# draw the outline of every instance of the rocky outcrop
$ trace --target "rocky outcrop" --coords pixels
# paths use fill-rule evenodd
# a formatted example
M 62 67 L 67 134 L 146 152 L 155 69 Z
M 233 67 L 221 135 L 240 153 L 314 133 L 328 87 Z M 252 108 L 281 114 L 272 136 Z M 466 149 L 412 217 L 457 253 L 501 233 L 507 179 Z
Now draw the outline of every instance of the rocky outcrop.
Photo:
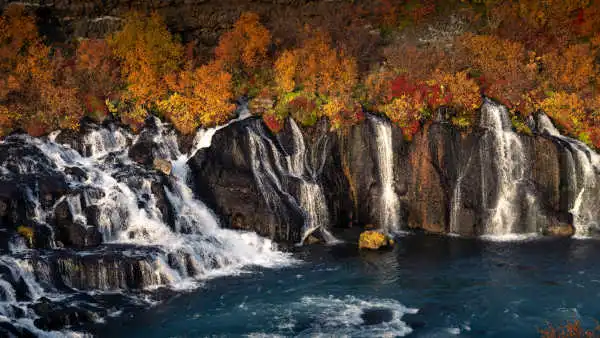
M 200 49 L 207 54 L 216 45 L 221 34 L 231 28 L 242 12 L 251 11 L 259 13 L 266 22 L 286 22 L 289 26 L 292 19 L 301 22 L 326 20 L 328 15 L 338 9 L 340 4 L 347 0 L 266 0 L 259 1 L 237 0 L 162 0 L 142 1 L 122 0 L 100 1 L 78 0 L 60 1 L 38 0 L 26 1 L 0 0 L 0 10 L 12 3 L 23 4 L 37 14 L 41 32 L 51 40 L 61 42 L 82 37 L 95 38 L 103 37 L 119 29 L 126 14 L 132 10 L 144 13 L 156 12 L 164 18 L 171 31 L 181 35 L 184 42 L 197 41 Z M 271 29 L 284 30 L 291 28 L 276 26 Z M 297 19 L 304 17 L 304 21 Z
M 461 131 L 444 120 L 427 123 L 411 142 L 404 141 L 400 128 L 392 127 L 393 167 L 393 189 L 399 201 L 396 212 L 401 228 L 421 229 L 427 232 L 444 234 L 454 233 L 466 236 L 511 233 L 538 233 L 565 236 L 572 235 L 574 218 L 572 208 L 579 188 L 573 187 L 568 161 L 569 145 L 557 138 L 537 131 L 531 136 L 514 134 L 509 127 L 497 130 L 485 124 Z M 275 167 L 285 162 L 285 157 L 290 155 L 291 133 L 288 127 L 276 135 L 269 134 L 260 121 L 252 119 L 231 125 L 217 132 L 210 147 L 198 153 L 192 162 L 197 192 L 231 227 L 253 230 L 281 241 L 299 242 L 304 214 L 285 204 L 279 211 L 270 209 L 253 173 L 249 145 L 250 131 L 249 124 L 264 131 L 275 149 L 271 155 L 261 158 L 261 163 Z M 382 118 L 369 116 L 366 120 L 350 128 L 332 132 L 324 121 L 311 128 L 302 128 L 303 137 L 307 142 L 306 158 L 313 156 L 314 140 L 326 138 L 329 144 L 318 154 L 326 160 L 316 179 L 325 193 L 329 211 L 332 216 L 327 227 L 332 229 L 350 224 L 375 224 L 382 228 L 381 210 L 382 186 L 378 155 L 380 151 L 375 131 L 376 123 L 388 123 Z M 505 161 L 515 161 L 507 166 Z M 290 179 L 287 184 L 293 184 L 294 180 Z M 504 227 L 501 222 L 511 223 Z
M 261 124 L 260 120 L 251 118 L 246 120 L 233 124 L 217 132 L 212 141 L 212 145 L 209 149 L 199 151 L 192 159 L 189 164 L 194 176 L 197 195 L 212 209 L 222 217 L 223 225 L 236 229 L 257 231 L 261 235 L 281 241 L 300 239 L 303 223 L 303 217 L 300 210 L 286 198 L 279 200 L 282 204 L 276 206 L 269 204 L 268 196 L 264 196 L 256 180 L 254 171 L 259 169 L 260 163 L 253 163 L 253 154 L 257 156 L 256 149 L 251 150 L 250 133 L 253 128 L 258 128 L 264 135 L 268 142 L 279 144 L 278 140 Z M 284 150 L 278 147 L 279 152 Z

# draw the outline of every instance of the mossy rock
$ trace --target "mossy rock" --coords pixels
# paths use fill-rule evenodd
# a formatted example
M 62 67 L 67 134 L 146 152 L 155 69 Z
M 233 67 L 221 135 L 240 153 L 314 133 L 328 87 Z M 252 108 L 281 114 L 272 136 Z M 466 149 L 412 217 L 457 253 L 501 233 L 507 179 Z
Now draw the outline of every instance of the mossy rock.
M 574 235 L 575 233 L 575 229 L 573 225 L 567 224 L 553 224 L 555 225 L 551 225 L 544 229 L 544 235 L 548 236 L 561 237 L 570 237 Z
M 395 244 L 392 238 L 382 232 L 369 230 L 370 231 L 365 231 L 360 235 L 359 240 L 359 249 L 378 250 L 391 247 Z
M 34 229 L 31 227 L 22 225 L 17 228 L 17 233 L 24 238 L 25 238 L 29 247 L 33 247 L 34 237 Z

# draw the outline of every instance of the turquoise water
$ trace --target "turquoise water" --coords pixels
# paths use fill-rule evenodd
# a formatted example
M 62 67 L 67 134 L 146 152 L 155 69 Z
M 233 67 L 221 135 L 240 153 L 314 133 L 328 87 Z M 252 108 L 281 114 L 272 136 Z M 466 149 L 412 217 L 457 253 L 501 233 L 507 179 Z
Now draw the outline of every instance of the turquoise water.
M 560 323 L 565 320 L 581 319 L 587 327 L 593 327 L 600 314 L 600 242 L 592 240 L 567 240 L 545 239 L 516 242 L 488 242 L 480 240 L 412 235 L 400 239 L 395 249 L 387 252 L 359 252 L 354 245 L 304 249 L 295 255 L 301 261 L 294 266 L 273 270 L 261 270 L 248 274 L 211 280 L 197 290 L 181 294 L 156 306 L 110 320 L 96 331 L 103 337 L 145 337 L 254 336 L 287 336 L 344 335 L 356 337 L 380 336 L 443 337 L 451 336 L 474 337 L 536 337 L 547 322 Z

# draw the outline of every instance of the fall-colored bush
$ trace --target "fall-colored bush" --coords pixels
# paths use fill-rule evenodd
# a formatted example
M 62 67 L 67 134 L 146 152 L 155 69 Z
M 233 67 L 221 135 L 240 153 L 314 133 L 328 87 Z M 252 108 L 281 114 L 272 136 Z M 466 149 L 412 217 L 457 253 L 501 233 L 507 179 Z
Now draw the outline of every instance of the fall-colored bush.
M 86 114 L 99 123 L 109 114 L 107 107 L 104 103 L 110 96 L 113 100 L 122 89 L 119 65 L 105 39 L 87 39 L 81 41 L 78 46 L 75 55 L 75 81 L 79 91 L 80 99 L 85 107 Z
M 259 17 L 256 13 L 248 12 L 244 12 L 234 25 L 233 29 L 223 34 L 219 40 L 219 44 L 214 51 L 218 62 L 227 70 L 231 72 L 240 70 L 248 72 L 258 67 L 263 66 L 267 59 L 267 55 L 268 47 L 271 42 L 271 33 L 260 22 Z
M 544 100 L 539 104 L 539 108 L 547 114 L 561 127 L 567 132 L 576 136 L 582 131 L 583 123 L 586 119 L 584 102 L 580 99 L 578 95 L 572 93 L 570 94 L 563 91 L 553 93 L 553 94 Z
M 600 336 L 600 325 L 598 325 L 593 329 L 585 329 L 582 325 L 581 321 L 577 320 L 572 321 L 568 321 L 561 325 L 557 327 L 553 326 L 552 324 L 548 324 L 546 328 L 539 330 L 540 336 L 543 338 L 591 338 Z
M 275 113 L 269 112 L 270 113 L 263 114 L 262 117 L 265 124 L 273 133 L 277 133 L 283 129 L 284 123 L 284 119 L 283 119 Z
M 188 134 L 193 132 L 200 126 L 212 126 L 226 122 L 232 115 L 235 108 L 231 102 L 232 98 L 231 75 L 221 69 L 219 65 L 213 62 L 195 69 L 189 67 L 178 74 L 167 79 L 168 86 L 173 93 L 168 99 L 159 102 L 159 108 L 181 133 Z
M 527 53 L 523 45 L 518 42 L 501 39 L 497 37 L 488 35 L 475 35 L 471 33 L 465 33 L 459 40 L 459 57 L 466 67 L 470 67 L 470 74 L 477 80 L 485 95 L 496 99 L 510 108 L 514 109 L 522 105 L 530 91 L 535 88 L 538 66 L 535 54 Z
M 75 129 L 79 127 L 79 121 L 83 113 L 76 96 L 78 91 L 67 83 L 66 61 L 58 50 L 51 59 L 50 48 L 44 45 L 38 34 L 34 19 L 26 14 L 21 6 L 10 6 L 0 19 L 0 78 L 0 104 L 4 105 L 5 116 L 2 123 L 6 127 L 24 129 L 31 134 L 37 136 L 42 135 L 54 129 L 62 128 Z
M 182 59 L 183 47 L 168 30 L 162 18 L 157 13 L 147 16 L 134 12 L 127 16 L 123 28 L 109 37 L 108 42 L 115 56 L 121 62 L 121 71 L 123 79 L 126 84 L 126 90 L 122 97 L 135 107 L 121 114 L 122 119 L 134 124 L 142 124 L 146 116 L 142 112 L 151 109 L 160 101 L 167 97 L 168 89 L 166 77 L 178 71 Z
M 332 47 L 330 39 L 327 34 L 319 31 L 311 31 L 310 37 L 303 41 L 300 47 L 290 51 L 283 52 L 275 63 L 276 72 L 275 77 L 276 83 L 280 85 L 283 91 L 290 91 L 287 89 L 299 87 L 304 91 L 323 96 L 347 95 L 351 93 L 357 82 L 357 70 L 355 60 Z
M 579 44 L 570 46 L 563 50 L 558 50 L 542 56 L 542 61 L 544 74 L 547 78 L 548 82 L 547 86 L 552 90 L 578 91 L 591 90 L 591 83 L 596 75 L 595 68 L 595 55 L 593 54 L 589 44 Z
M 271 42 L 271 32 L 260 23 L 259 17 L 256 13 L 246 12 L 241 14 L 240 18 L 235 23 L 233 29 L 223 34 L 220 39 L 215 51 L 216 62 L 221 68 L 233 76 L 234 88 L 236 95 L 242 95 L 253 96 L 257 94 L 261 88 L 267 85 L 270 79 L 270 69 L 271 65 L 268 56 L 268 49 Z
M 287 93 L 294 92 L 301 93 L 303 97 L 309 99 L 310 104 L 304 104 L 301 110 L 303 118 L 304 122 L 317 120 L 317 111 L 321 105 L 328 105 L 324 115 L 333 118 L 335 109 L 339 109 L 337 113 L 344 111 L 354 111 L 354 105 L 351 97 L 358 80 L 357 68 L 355 60 L 332 47 L 329 36 L 322 32 L 306 28 L 309 37 L 302 42 L 301 46 L 295 49 L 284 51 L 276 60 L 274 66 L 274 80 L 279 92 L 279 105 L 286 100 Z M 342 123 L 334 123 L 334 126 L 339 127 Z M 353 109 L 346 109 L 349 105 Z M 310 108 L 314 111 L 305 111 Z

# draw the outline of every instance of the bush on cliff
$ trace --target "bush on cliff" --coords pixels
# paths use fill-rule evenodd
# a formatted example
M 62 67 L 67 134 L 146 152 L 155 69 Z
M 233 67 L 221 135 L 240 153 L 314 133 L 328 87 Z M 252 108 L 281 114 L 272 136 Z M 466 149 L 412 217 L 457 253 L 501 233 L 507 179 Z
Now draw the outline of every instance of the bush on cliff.
M 211 59 L 193 53 L 202 43 L 190 41 L 185 49 L 177 36 L 170 34 L 161 16 L 133 13 L 127 16 L 121 29 L 105 39 L 84 40 L 72 45 L 46 45 L 38 33 L 34 19 L 19 5 L 8 5 L 0 20 L 0 136 L 19 128 L 37 136 L 58 128 L 77 129 L 84 113 L 100 123 L 111 111 L 136 130 L 150 113 L 168 118 L 181 133 L 192 133 L 199 127 L 223 123 L 232 117 L 232 99 L 242 96 L 256 102 L 252 104 L 273 131 L 281 129 L 281 122 L 290 115 L 303 125 L 313 124 L 318 118 L 327 117 L 335 130 L 362 121 L 363 109 L 384 114 L 401 127 L 410 139 L 440 106 L 454 112 L 448 117 L 455 126 L 468 129 L 475 122 L 482 93 L 510 107 L 514 126 L 518 132 L 530 133 L 524 121 L 528 115 L 540 109 L 545 111 L 563 131 L 600 149 L 600 68 L 597 61 L 600 55 L 600 0 L 551 2 L 542 6 L 538 0 L 426 2 L 379 0 L 372 6 L 362 6 L 356 3 L 339 5 L 338 10 L 314 15 L 304 15 L 294 24 L 289 24 L 289 13 L 242 13 L 231 29 L 222 35 Z M 415 25 L 420 29 L 405 30 Z

